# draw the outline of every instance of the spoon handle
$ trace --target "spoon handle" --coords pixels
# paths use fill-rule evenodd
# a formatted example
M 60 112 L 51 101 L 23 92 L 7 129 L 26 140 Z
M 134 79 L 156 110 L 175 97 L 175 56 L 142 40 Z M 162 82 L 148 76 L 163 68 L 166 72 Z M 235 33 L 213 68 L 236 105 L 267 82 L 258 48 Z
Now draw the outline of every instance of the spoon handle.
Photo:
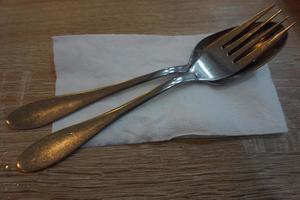
M 58 162 L 69 155 L 77 149 L 100 131 L 124 114 L 161 93 L 175 86 L 188 81 L 194 80 L 194 76 L 187 73 L 181 76 L 173 78 L 165 83 L 155 88 L 149 92 L 130 101 L 116 108 L 104 113 L 101 115 L 83 122 L 58 131 L 43 138 L 32 145 L 23 152 L 19 157 L 17 163 L 17 168 L 24 172 L 31 172 L 40 170 L 48 167 Z
M 144 82 L 172 74 L 185 72 L 187 67 L 183 66 L 175 66 L 153 72 L 130 80 L 117 84 L 86 92 L 81 93 L 58 96 L 50 98 L 37 101 L 20 107 L 11 113 L 7 118 L 6 122 L 11 128 L 18 129 L 28 129 L 37 128 L 50 123 L 77 110 L 94 102 L 102 98 L 117 92 L 128 88 L 138 84 Z

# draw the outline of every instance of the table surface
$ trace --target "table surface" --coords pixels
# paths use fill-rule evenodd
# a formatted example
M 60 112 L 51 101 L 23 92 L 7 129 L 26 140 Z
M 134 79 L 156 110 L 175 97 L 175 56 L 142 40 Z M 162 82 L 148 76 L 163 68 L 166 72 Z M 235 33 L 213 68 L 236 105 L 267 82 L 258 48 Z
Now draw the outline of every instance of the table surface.
M 237 24 L 271 3 L 269 0 L 253 0 L 249 1 L 239 0 L 192 0 L 138 1 L 106 0 L 70 1 L 14 0 L 0 2 L 0 128 L 0 199 L 207 199 L 300 199 L 300 66 L 300 47 L 298 25 L 290 32 L 289 39 L 285 48 L 270 64 L 273 79 L 285 114 L 289 129 L 289 133 L 264 136 L 233 137 L 214 139 L 178 139 L 168 142 L 81 149 L 64 161 L 53 167 L 37 173 L 25 174 L 16 171 L 15 162 L 18 155 L 33 142 L 50 133 L 50 126 L 28 131 L 15 131 L 7 128 L 3 120 L 7 114 L 22 104 L 54 95 L 55 77 L 51 36 L 57 35 L 80 34 L 107 34 L 111 33 L 136 34 L 192 34 L 214 32 Z M 300 6 L 298 0 L 277 0 L 278 5 L 295 20 L 299 21 Z

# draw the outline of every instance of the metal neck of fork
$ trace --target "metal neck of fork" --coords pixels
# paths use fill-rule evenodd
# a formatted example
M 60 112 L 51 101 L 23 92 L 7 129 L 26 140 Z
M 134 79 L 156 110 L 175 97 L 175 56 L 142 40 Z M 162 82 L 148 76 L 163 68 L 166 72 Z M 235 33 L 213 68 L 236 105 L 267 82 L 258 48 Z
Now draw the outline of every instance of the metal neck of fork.
M 198 80 L 196 76 L 195 75 L 195 74 L 187 72 L 188 73 L 184 73 L 183 75 L 178 76 L 174 78 L 173 79 L 170 83 L 170 85 L 173 85 L 171 86 L 181 84 L 187 82 L 194 81 Z

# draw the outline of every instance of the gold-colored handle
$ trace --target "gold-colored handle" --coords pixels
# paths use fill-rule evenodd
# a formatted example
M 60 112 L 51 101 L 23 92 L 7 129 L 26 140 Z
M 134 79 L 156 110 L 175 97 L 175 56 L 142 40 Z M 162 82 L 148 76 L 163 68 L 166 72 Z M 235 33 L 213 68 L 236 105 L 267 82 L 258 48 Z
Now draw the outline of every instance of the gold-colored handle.
M 17 168 L 24 172 L 30 172 L 40 170 L 50 166 L 58 162 L 69 155 L 96 134 L 111 123 L 121 116 L 155 96 L 175 86 L 185 82 L 193 80 L 192 76 L 188 74 L 181 77 L 177 77 L 157 87 L 149 92 L 130 101 L 118 107 L 99 116 L 86 121 L 66 128 L 49 135 L 43 138 L 32 145 L 21 154 L 17 162 Z
M 66 157 L 78 148 L 85 142 L 99 131 L 109 124 L 114 118 L 114 115 L 103 114 L 99 117 L 86 121 L 82 123 L 71 126 L 56 132 L 45 137 L 35 143 L 25 150 L 19 157 L 17 163 L 17 169 L 23 172 L 32 172 L 40 170 L 48 167 L 52 165 Z
M 128 88 L 143 82 L 155 79 L 161 77 L 176 73 L 182 73 L 186 72 L 187 68 L 185 65 L 181 65 L 160 70 L 141 76 L 129 80 L 121 83 L 105 87 L 95 90 L 82 93 L 65 95 L 42 100 L 31 103 L 20 107 L 10 114 L 7 118 L 6 122 L 11 128 L 18 129 L 30 129 L 37 128 L 50 123 L 75 111 L 100 99 L 109 95 Z
M 20 107 L 8 115 L 6 122 L 11 128 L 16 129 L 30 129 L 37 128 L 50 123 L 91 103 L 113 92 L 104 87 L 103 89 L 82 93 L 54 97 L 37 101 Z

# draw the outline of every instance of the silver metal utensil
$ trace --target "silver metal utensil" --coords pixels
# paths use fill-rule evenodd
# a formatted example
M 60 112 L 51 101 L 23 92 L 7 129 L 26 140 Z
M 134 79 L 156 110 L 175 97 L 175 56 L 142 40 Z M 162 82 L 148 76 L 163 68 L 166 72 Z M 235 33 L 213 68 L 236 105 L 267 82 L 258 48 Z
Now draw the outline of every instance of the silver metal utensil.
M 31 129 L 40 127 L 48 124 L 88 105 L 105 97 L 138 84 L 158 78 L 174 74 L 178 74 L 183 73 L 188 71 L 188 67 L 191 64 L 189 63 L 185 65 L 176 66 L 167 68 L 160 70 L 120 83 L 89 91 L 73 94 L 62 95 L 49 98 L 33 102 L 20 107 L 8 115 L 6 120 L 6 124 L 10 127 L 14 129 Z
M 17 162 L 17 168 L 24 172 L 30 172 L 40 170 L 50 166 L 56 163 L 69 155 L 96 134 L 121 116 L 150 99 L 169 89 L 184 83 L 191 82 L 216 82 L 223 81 L 246 71 L 253 70 L 258 68 L 277 53 L 283 46 L 287 38 L 287 31 L 295 24 L 293 23 L 284 28 L 281 24 L 286 18 L 279 23 L 271 23 L 270 21 L 282 11 L 278 11 L 262 23 L 255 22 L 269 12 L 275 6 L 270 6 L 257 14 L 238 27 L 217 33 L 201 41 L 195 48 L 188 66 L 188 71 L 178 76 L 155 88 L 147 93 L 132 100 L 118 107 L 99 116 L 75 125 L 66 128 L 49 135 L 43 138 L 32 145 L 21 154 Z

